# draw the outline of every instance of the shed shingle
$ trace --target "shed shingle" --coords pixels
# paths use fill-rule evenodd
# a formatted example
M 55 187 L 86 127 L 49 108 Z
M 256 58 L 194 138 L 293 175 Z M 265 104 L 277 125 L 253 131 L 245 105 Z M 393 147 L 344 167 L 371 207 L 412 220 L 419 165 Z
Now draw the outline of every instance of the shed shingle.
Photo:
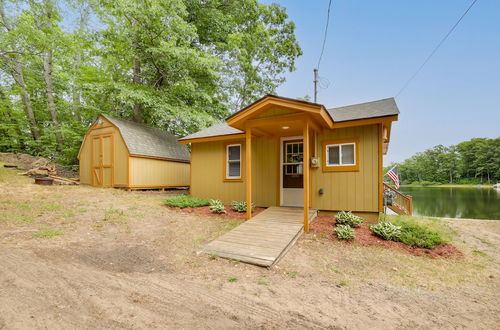
M 112 117 L 107 115 L 102 115 L 104 117 L 119 129 L 130 154 L 137 155 L 165 158 L 175 160 L 189 161 L 190 157 L 188 149 L 183 145 L 179 144 L 176 137 L 172 134 L 161 129 L 149 127 L 136 123 Z

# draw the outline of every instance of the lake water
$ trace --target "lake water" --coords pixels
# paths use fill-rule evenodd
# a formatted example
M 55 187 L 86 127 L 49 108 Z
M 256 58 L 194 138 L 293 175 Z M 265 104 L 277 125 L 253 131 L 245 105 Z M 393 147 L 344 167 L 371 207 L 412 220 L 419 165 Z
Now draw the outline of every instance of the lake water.
M 480 219 L 500 220 L 500 190 L 489 188 L 465 188 L 427 187 L 401 187 L 400 192 L 413 196 L 413 215 L 420 215 L 442 217 Z

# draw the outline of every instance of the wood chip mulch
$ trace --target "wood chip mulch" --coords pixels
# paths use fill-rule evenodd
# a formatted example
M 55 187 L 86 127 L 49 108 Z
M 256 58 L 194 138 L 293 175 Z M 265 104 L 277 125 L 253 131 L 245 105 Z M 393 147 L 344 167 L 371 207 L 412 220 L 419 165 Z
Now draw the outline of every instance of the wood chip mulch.
M 449 258 L 462 257 L 463 253 L 454 246 L 448 243 L 439 245 L 435 249 L 430 249 L 414 247 L 409 246 L 403 243 L 385 240 L 375 235 L 368 227 L 370 223 L 362 223 L 359 227 L 355 228 L 356 235 L 354 239 L 346 242 L 347 244 L 357 243 L 363 246 L 377 246 L 387 248 L 397 249 L 416 256 L 425 256 L 433 258 L 440 257 Z M 326 235 L 329 239 L 339 241 L 333 230 L 335 223 L 334 217 L 330 216 L 318 216 L 311 225 L 310 232 L 314 234 L 323 236 Z
M 243 220 L 247 217 L 245 212 L 237 212 L 233 210 L 230 206 L 225 206 L 226 214 L 217 214 L 212 212 L 209 208 L 209 206 L 198 207 L 194 207 L 180 208 L 176 207 L 166 206 L 168 208 L 173 210 L 177 210 L 185 213 L 194 214 L 201 216 L 207 216 L 225 219 L 238 219 Z M 263 211 L 266 208 L 255 207 L 252 215 L 256 215 Z

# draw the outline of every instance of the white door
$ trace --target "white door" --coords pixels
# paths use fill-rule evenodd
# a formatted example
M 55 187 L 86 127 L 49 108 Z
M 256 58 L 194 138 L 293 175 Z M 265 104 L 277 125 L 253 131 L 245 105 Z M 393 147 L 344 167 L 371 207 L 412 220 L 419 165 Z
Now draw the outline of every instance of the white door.
M 281 158 L 281 173 L 280 177 L 281 185 L 281 206 L 303 207 L 303 140 L 301 136 L 297 137 L 281 138 Z

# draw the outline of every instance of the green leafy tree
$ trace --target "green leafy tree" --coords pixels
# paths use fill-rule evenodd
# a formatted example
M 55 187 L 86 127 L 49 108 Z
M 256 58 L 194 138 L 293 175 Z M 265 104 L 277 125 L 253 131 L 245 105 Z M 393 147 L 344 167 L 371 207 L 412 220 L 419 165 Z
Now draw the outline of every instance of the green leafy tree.
M 85 131 L 98 114 L 105 113 L 169 130 L 176 135 L 185 135 L 223 119 L 234 109 L 250 102 L 266 93 L 272 93 L 284 79 L 284 72 L 294 69 L 295 61 L 301 52 L 294 35 L 294 24 L 288 18 L 284 8 L 273 4 L 265 5 L 253 0 L 210 0 L 116 0 L 0 0 L 0 134 L 0 151 L 21 151 L 55 158 L 64 163 L 73 164 Z M 63 21 L 62 13 L 70 13 Z

